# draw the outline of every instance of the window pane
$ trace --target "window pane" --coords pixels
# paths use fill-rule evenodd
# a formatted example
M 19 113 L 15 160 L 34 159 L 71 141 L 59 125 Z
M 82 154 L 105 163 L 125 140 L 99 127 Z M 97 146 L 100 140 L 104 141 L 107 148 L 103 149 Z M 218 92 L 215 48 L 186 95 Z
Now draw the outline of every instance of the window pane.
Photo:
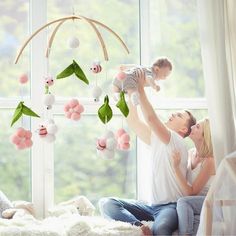
M 1 175 L 0 182 L 1 190 L 12 200 L 19 200 L 19 199 L 31 201 L 31 182 L 30 149 L 20 150 L 16 150 L 14 145 L 9 141 L 11 135 L 15 133 L 16 129 L 21 126 L 25 128 L 25 129 L 29 129 L 29 119 L 25 118 L 17 122 L 14 127 L 10 128 L 10 121 L 12 118 L 13 110 L 1 109 L 0 112 L 1 121 L 0 124 L 0 130 L 5 132 L 0 132 L 1 147 L 0 150 L 0 171 Z
M 1 75 L 0 98 L 11 98 L 21 96 L 29 96 L 29 83 L 24 85 L 20 85 L 18 79 L 25 74 L 29 75 L 29 46 L 25 49 L 17 65 L 14 64 L 15 57 L 17 52 L 21 45 L 28 35 L 29 1 L 27 0 L 10 0 L 6 1 L 0 1 L 0 13 L 1 17 L 0 28 L 0 67 Z
M 48 0 L 48 21 L 68 15 L 71 15 L 72 11 L 73 1 L 76 15 L 83 15 L 101 22 L 108 26 L 118 34 L 124 41 L 127 45 L 131 53 L 128 55 L 120 44 L 113 35 L 99 26 L 98 29 L 101 33 L 108 51 L 109 62 L 104 61 L 102 50 L 97 37 L 91 26 L 86 22 L 82 20 L 68 21 L 63 24 L 56 35 L 51 51 L 50 62 L 50 73 L 55 76 L 70 64 L 74 58 L 84 71 L 90 81 L 90 84 L 93 85 L 97 82 L 103 89 L 104 94 L 110 92 L 110 86 L 119 64 L 124 63 L 139 63 L 139 4 L 138 0 L 123 1 L 111 0 L 102 0 L 72 1 Z M 63 79 L 57 82 L 53 89 L 57 96 L 74 96 L 91 97 L 91 90 L 82 82 L 74 78 Z M 94 60 L 100 60 L 103 68 L 102 72 L 98 74 L 91 73 L 90 68 Z M 75 49 L 70 49 L 67 42 L 71 36 L 76 36 L 80 42 L 79 48 Z M 114 10 L 118 12 L 118 14 L 114 14 Z
M 77 195 L 84 195 L 95 204 L 100 197 L 107 196 L 115 196 L 129 198 L 136 198 L 136 141 L 135 136 L 131 133 L 131 149 L 129 152 L 123 151 L 116 152 L 114 159 L 106 159 L 97 156 L 96 149 L 96 141 L 104 132 L 106 128 L 98 119 L 96 115 L 87 115 L 82 117 L 80 121 L 75 122 L 65 119 L 64 116 L 56 116 L 55 121 L 58 125 L 60 129 L 58 133 L 55 145 L 55 161 L 54 165 L 55 173 L 55 202 L 66 200 Z M 108 124 L 112 129 L 113 132 L 122 127 L 122 118 L 116 115 Z M 128 133 L 130 131 L 125 127 L 124 127 Z
M 163 88 L 161 91 L 162 96 L 171 97 L 204 97 L 204 85 L 202 67 L 201 56 L 197 18 L 197 1 L 193 0 L 178 0 L 174 1 L 170 0 L 150 0 L 150 63 L 160 56 L 167 56 L 173 63 L 174 67 L 170 78 L 163 82 Z

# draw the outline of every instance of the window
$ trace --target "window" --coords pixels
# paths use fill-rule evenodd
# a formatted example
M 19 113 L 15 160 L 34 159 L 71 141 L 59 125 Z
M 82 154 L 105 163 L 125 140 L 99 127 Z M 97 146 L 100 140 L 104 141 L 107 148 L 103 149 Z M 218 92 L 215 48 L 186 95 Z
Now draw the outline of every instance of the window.
M 2 1 L 0 4 L 1 19 L 0 36 L 0 65 L 1 75 L 0 98 L 0 115 L 1 119 L 0 126 L 1 131 L 0 138 L 1 142 L 0 155 L 1 190 L 12 200 L 22 199 L 27 200 L 31 200 L 31 189 L 30 150 L 16 151 L 14 145 L 9 142 L 10 136 L 16 131 L 17 127 L 22 126 L 26 129 L 30 129 L 30 120 L 26 118 L 20 120 L 10 129 L 10 125 L 14 109 L 19 101 L 23 99 L 29 98 L 30 83 L 22 85 L 20 84 L 18 79 L 25 74 L 30 77 L 29 49 L 26 50 L 19 64 L 14 65 L 14 61 L 16 53 L 28 32 L 29 0 L 22 0 L 16 1 L 10 0 L 8 1 Z
M 103 56 L 102 50 L 97 37 L 94 31 L 89 24 L 82 20 L 66 21 L 60 28 L 57 33 L 51 50 L 50 62 L 50 73 L 56 75 L 60 72 L 75 59 L 83 69 L 90 82 L 90 88 L 97 82 L 103 89 L 103 95 L 111 92 L 111 83 L 114 76 L 117 72 L 117 66 L 122 63 L 139 63 L 139 30 L 138 19 L 139 15 L 138 0 L 124 1 L 111 0 L 107 1 L 102 0 L 92 1 L 94 0 L 84 1 L 71 1 L 70 5 L 67 1 L 48 1 L 48 21 L 72 14 L 73 8 L 75 15 L 81 15 L 102 22 L 113 30 L 123 39 L 130 51 L 130 54 L 127 54 L 121 45 L 111 33 L 99 26 L 98 29 L 101 33 L 108 51 L 109 61 L 105 63 Z M 57 82 L 54 89 L 56 96 L 67 97 L 71 97 L 75 96 L 82 97 L 91 97 L 90 91 L 86 85 L 75 79 L 69 80 L 61 80 Z M 102 72 L 98 74 L 91 74 L 90 67 L 95 60 L 100 61 L 103 68 Z M 70 49 L 68 45 L 68 39 L 72 36 L 78 37 L 81 45 L 75 49 Z M 120 14 L 113 14 L 118 11 Z
M 170 78 L 162 83 L 160 93 L 156 94 L 153 90 L 149 89 L 149 96 L 155 109 L 160 109 L 160 113 L 163 118 L 172 110 L 182 108 L 192 110 L 198 119 L 208 114 L 204 94 L 204 86 L 201 62 L 195 0 L 126 0 L 92 0 L 80 1 L 44 0 L 40 1 L 34 0 L 11 0 L 0 3 L 0 11 L 2 16 L 0 34 L 0 67 L 2 72 L 0 92 L 0 115 L 1 119 L 0 128 L 5 131 L 0 134 L 1 142 L 1 189 L 12 199 L 17 199 L 31 200 L 30 192 L 40 215 L 45 215 L 47 207 L 79 194 L 86 195 L 94 204 L 100 197 L 114 195 L 126 198 L 135 198 L 137 194 L 136 184 L 145 174 L 142 167 L 147 160 L 139 161 L 136 156 L 145 157 L 142 147 L 136 144 L 136 138 L 131 131 L 131 152 L 118 152 L 113 160 L 102 159 L 97 156 L 95 146 L 97 138 L 102 135 L 106 127 L 97 119 L 97 111 L 102 102 L 96 104 L 91 98 L 91 87 L 96 83 L 103 88 L 102 100 L 106 94 L 111 94 L 111 83 L 120 63 L 135 63 L 150 64 L 158 56 L 168 56 L 173 62 L 174 68 Z M 31 46 L 32 53 L 30 62 L 30 45 L 26 47 L 17 65 L 12 65 L 17 51 L 28 35 L 28 24 L 32 31 L 50 21 L 73 13 L 101 21 L 118 33 L 127 45 L 130 51 L 129 56 L 116 39 L 102 28 L 98 27 L 104 39 L 110 60 L 105 63 L 102 51 L 96 36 L 91 27 L 81 20 L 65 22 L 58 31 L 51 49 L 48 62 L 43 56 L 46 46 L 46 38 L 49 38 L 54 28 L 50 27 L 35 37 Z M 27 102 L 43 119 L 53 117 L 59 128 L 55 144 L 48 144 L 42 142 L 35 132 L 41 121 L 25 118 L 21 120 L 10 129 L 9 125 L 15 106 L 21 99 Z M 72 63 L 73 58 L 77 61 L 84 71 L 90 82 L 89 86 L 74 78 L 58 80 L 50 90 L 57 98 L 52 110 L 48 111 L 43 106 L 43 100 L 44 84 L 43 77 L 47 72 L 54 77 Z M 35 144 L 31 150 L 15 151 L 14 146 L 9 143 L 9 137 L 21 123 L 25 128 L 33 130 Z M 63 106 L 69 99 L 77 97 L 85 107 L 85 111 L 80 121 L 73 122 L 64 117 Z M 107 126 L 114 131 L 123 126 L 128 130 L 118 111 L 114 109 L 114 116 Z M 100 60 L 104 70 L 99 74 L 92 74 L 89 69 L 94 60 Z M 74 50 L 68 48 L 67 42 L 70 36 L 76 36 L 80 42 L 79 48 Z M 17 79 L 24 74 L 28 75 L 31 83 L 20 85 Z M 115 109 L 115 104 L 111 101 L 111 106 Z M 143 190 L 139 185 L 139 194 Z
M 55 201 L 58 202 L 67 200 L 78 195 L 84 195 L 95 204 L 97 204 L 98 199 L 105 196 L 116 196 L 126 198 L 136 198 L 136 139 L 134 134 L 124 127 L 126 131 L 130 133 L 131 137 L 131 147 L 130 151 L 117 151 L 113 159 L 109 159 L 98 156 L 96 150 L 96 140 L 103 135 L 106 130 L 111 130 L 115 132 L 122 127 L 122 120 L 121 116 L 115 116 L 107 125 L 107 127 L 101 123 L 96 115 L 82 115 L 81 120 L 77 121 L 66 120 L 64 116 L 56 116 L 55 119 L 60 128 L 58 138 L 55 144 L 54 168 L 55 172 L 54 180 L 55 184 Z
M 208 115 L 204 91 L 204 84 L 201 60 L 200 38 L 199 38 L 197 14 L 197 1 L 193 0 L 178 0 L 174 1 L 168 0 L 150 0 L 148 1 L 140 1 L 141 6 L 140 9 L 141 17 L 140 21 L 141 29 L 141 59 L 143 64 L 150 64 L 158 57 L 164 56 L 169 58 L 173 64 L 173 70 L 168 79 L 160 83 L 161 90 L 157 93 L 148 87 L 148 96 L 151 102 L 164 122 L 173 110 L 186 109 L 190 110 L 197 119 L 201 119 Z M 150 180 L 148 180 L 149 169 L 142 168 L 143 164 L 148 164 L 144 158 L 139 158 L 148 152 L 144 145 L 140 142 L 137 149 L 137 156 L 139 157 L 138 166 L 138 197 L 143 200 L 149 200 L 149 190 L 145 183 Z M 190 139 L 185 139 L 189 148 L 194 147 Z
M 149 57 L 149 63 L 151 63 L 155 60 L 157 56 L 167 56 L 173 63 L 174 67 L 169 79 L 163 81 L 163 88 L 161 91 L 161 96 L 168 98 L 200 98 L 204 97 L 204 84 L 202 67 L 201 56 L 200 41 L 198 29 L 197 12 L 197 2 L 194 0 L 189 1 L 183 0 L 172 1 L 170 0 L 150 0 L 149 10 L 150 14 L 149 22 L 150 20 L 149 37 L 150 50 Z
M 94 203 L 103 196 L 110 196 L 114 195 L 125 198 L 136 198 L 136 138 L 132 133 L 131 151 L 127 152 L 116 152 L 115 157 L 111 160 L 102 159 L 96 155 L 96 139 L 103 135 L 105 127 L 97 117 L 97 110 L 103 103 L 94 103 L 91 98 L 91 87 L 97 83 L 102 88 L 103 92 L 101 98 L 102 102 L 106 94 L 112 95 L 111 86 L 113 78 L 117 71 L 118 65 L 122 63 L 139 63 L 139 0 L 123 1 L 114 0 L 110 1 L 75 1 L 68 5 L 68 2 L 56 0 L 47 2 L 48 21 L 68 15 L 73 13 L 97 20 L 105 24 L 113 30 L 123 39 L 131 53 L 127 54 L 121 44 L 116 40 L 114 36 L 102 28 L 98 26 L 98 29 L 101 33 L 108 51 L 109 61 L 105 62 L 103 57 L 102 50 L 100 46 L 96 35 L 90 26 L 85 21 L 79 20 L 66 22 L 61 26 L 56 35 L 51 51 L 49 63 L 50 67 L 49 71 L 54 77 L 71 63 L 74 58 L 82 68 L 90 81 L 89 87 L 74 78 L 59 80 L 52 89 L 52 91 L 60 101 L 55 105 L 56 115 L 54 116 L 59 129 L 54 148 L 54 196 L 55 202 L 66 200 L 77 195 L 85 195 Z M 74 122 L 65 118 L 63 112 L 63 106 L 70 97 L 76 97 L 81 101 L 85 108 L 85 112 L 80 121 Z M 113 132 L 122 127 L 122 118 L 115 108 L 113 99 L 109 98 L 115 115 L 107 125 Z M 98 74 L 91 73 L 90 68 L 94 60 L 99 60 L 103 68 L 102 72 Z M 76 36 L 80 42 L 80 46 L 75 49 L 70 49 L 68 45 L 68 39 L 72 36 Z M 114 10 L 121 13 L 114 15 Z

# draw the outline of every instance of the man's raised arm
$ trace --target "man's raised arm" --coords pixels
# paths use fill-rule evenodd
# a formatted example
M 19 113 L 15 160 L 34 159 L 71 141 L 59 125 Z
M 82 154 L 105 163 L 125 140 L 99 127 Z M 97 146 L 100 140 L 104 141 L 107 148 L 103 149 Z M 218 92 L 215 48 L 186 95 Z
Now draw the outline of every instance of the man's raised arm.
M 141 110 L 142 110 L 144 117 L 151 130 L 156 134 L 163 143 L 168 144 L 170 140 L 170 132 L 160 119 L 159 119 L 154 110 L 152 106 L 148 100 L 143 86 L 141 85 L 139 85 L 140 101 Z
M 126 120 L 129 126 L 136 134 L 142 141 L 149 145 L 150 143 L 151 131 L 149 126 L 147 125 L 142 121 L 140 119 L 138 115 L 137 109 L 136 106 L 134 106 L 130 100 L 129 98 L 129 114 Z

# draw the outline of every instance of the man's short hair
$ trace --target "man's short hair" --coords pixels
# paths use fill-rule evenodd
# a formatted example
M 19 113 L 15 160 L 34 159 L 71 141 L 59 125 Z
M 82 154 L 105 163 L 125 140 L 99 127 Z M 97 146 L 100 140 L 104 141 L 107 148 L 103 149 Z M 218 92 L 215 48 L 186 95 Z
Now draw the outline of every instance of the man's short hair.
M 191 132 L 191 127 L 196 124 L 196 119 L 192 114 L 190 111 L 186 110 L 184 110 L 189 116 L 189 118 L 187 122 L 187 127 L 188 129 L 187 133 L 183 136 L 185 137 L 189 136 Z

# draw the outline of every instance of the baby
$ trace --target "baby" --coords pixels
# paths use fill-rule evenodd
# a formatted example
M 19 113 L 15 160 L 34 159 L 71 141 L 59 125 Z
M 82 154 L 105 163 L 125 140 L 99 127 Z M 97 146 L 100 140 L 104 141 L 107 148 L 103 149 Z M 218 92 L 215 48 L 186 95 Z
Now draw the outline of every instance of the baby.
M 151 86 L 154 90 L 159 91 L 160 89 L 159 85 L 155 83 L 160 80 L 165 80 L 171 72 L 172 70 L 172 65 L 170 61 L 168 59 L 164 58 L 159 58 L 159 59 L 155 61 L 151 67 L 138 66 L 134 65 L 128 65 L 120 66 L 120 72 L 116 77 L 113 82 L 113 92 L 118 93 L 122 90 L 130 94 L 131 100 L 131 101 L 134 105 L 138 105 L 139 103 L 138 83 L 138 79 L 143 76 L 145 77 L 145 86 Z

